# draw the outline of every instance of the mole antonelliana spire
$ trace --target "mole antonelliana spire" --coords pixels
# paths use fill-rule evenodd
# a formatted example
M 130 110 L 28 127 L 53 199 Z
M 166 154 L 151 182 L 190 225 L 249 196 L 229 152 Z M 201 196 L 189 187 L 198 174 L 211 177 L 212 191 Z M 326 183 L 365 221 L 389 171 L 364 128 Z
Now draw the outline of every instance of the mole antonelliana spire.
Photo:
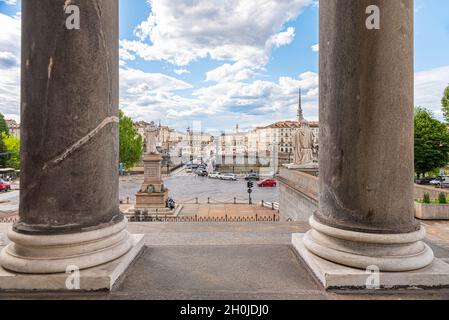
M 299 101 L 297 113 L 297 121 L 300 122 L 303 120 L 304 120 L 303 112 L 302 107 L 301 89 L 302 88 L 299 88 Z

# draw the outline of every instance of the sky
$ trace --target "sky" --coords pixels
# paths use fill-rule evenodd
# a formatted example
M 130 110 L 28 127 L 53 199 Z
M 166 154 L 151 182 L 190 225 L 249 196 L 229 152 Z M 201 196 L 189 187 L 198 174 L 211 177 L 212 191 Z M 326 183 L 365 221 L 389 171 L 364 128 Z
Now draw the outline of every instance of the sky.
M 178 130 L 185 130 L 188 126 L 201 123 L 202 130 L 215 134 L 232 131 L 237 123 L 242 130 L 248 130 L 277 121 L 295 119 L 298 100 L 298 87 L 302 88 L 304 115 L 310 120 L 318 120 L 318 1 L 312 0 L 120 0 L 120 106 L 126 114 L 136 120 L 160 122 Z M 449 0 L 415 0 L 415 104 L 431 109 L 441 119 L 441 99 L 444 89 L 449 83 Z M 8 118 L 20 120 L 20 0 L 0 0 L 0 111 Z

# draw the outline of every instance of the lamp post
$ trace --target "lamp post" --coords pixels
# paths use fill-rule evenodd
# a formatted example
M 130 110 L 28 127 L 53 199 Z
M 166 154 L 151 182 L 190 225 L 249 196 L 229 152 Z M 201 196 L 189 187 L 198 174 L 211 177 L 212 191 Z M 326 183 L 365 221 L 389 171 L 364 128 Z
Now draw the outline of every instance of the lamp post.
M 166 160 L 167 172 L 167 176 L 169 176 L 170 172 L 170 164 L 169 166 L 170 158 L 170 143 L 171 142 L 167 141 L 167 156 Z

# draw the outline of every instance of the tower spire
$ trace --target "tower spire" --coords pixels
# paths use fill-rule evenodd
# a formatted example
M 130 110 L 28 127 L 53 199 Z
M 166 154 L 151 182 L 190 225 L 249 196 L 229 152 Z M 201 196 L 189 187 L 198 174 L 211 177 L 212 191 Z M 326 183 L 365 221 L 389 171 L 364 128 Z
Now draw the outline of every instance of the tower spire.
M 302 101 L 301 92 L 301 88 L 299 88 L 299 101 L 297 113 L 297 121 L 300 122 L 303 120 L 304 120 L 303 112 L 302 107 Z

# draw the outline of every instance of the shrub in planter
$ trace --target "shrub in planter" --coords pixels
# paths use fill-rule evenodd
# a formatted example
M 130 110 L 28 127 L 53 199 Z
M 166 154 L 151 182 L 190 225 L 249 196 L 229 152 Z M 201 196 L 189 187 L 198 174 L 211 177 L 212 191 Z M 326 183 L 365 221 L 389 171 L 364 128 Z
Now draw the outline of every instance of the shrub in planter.
M 445 193 L 439 193 L 438 199 L 438 203 L 441 204 L 447 204 L 447 200 L 446 195 Z
M 430 196 L 428 193 L 425 193 L 423 196 L 423 201 L 421 201 L 425 204 L 429 204 L 431 203 Z

